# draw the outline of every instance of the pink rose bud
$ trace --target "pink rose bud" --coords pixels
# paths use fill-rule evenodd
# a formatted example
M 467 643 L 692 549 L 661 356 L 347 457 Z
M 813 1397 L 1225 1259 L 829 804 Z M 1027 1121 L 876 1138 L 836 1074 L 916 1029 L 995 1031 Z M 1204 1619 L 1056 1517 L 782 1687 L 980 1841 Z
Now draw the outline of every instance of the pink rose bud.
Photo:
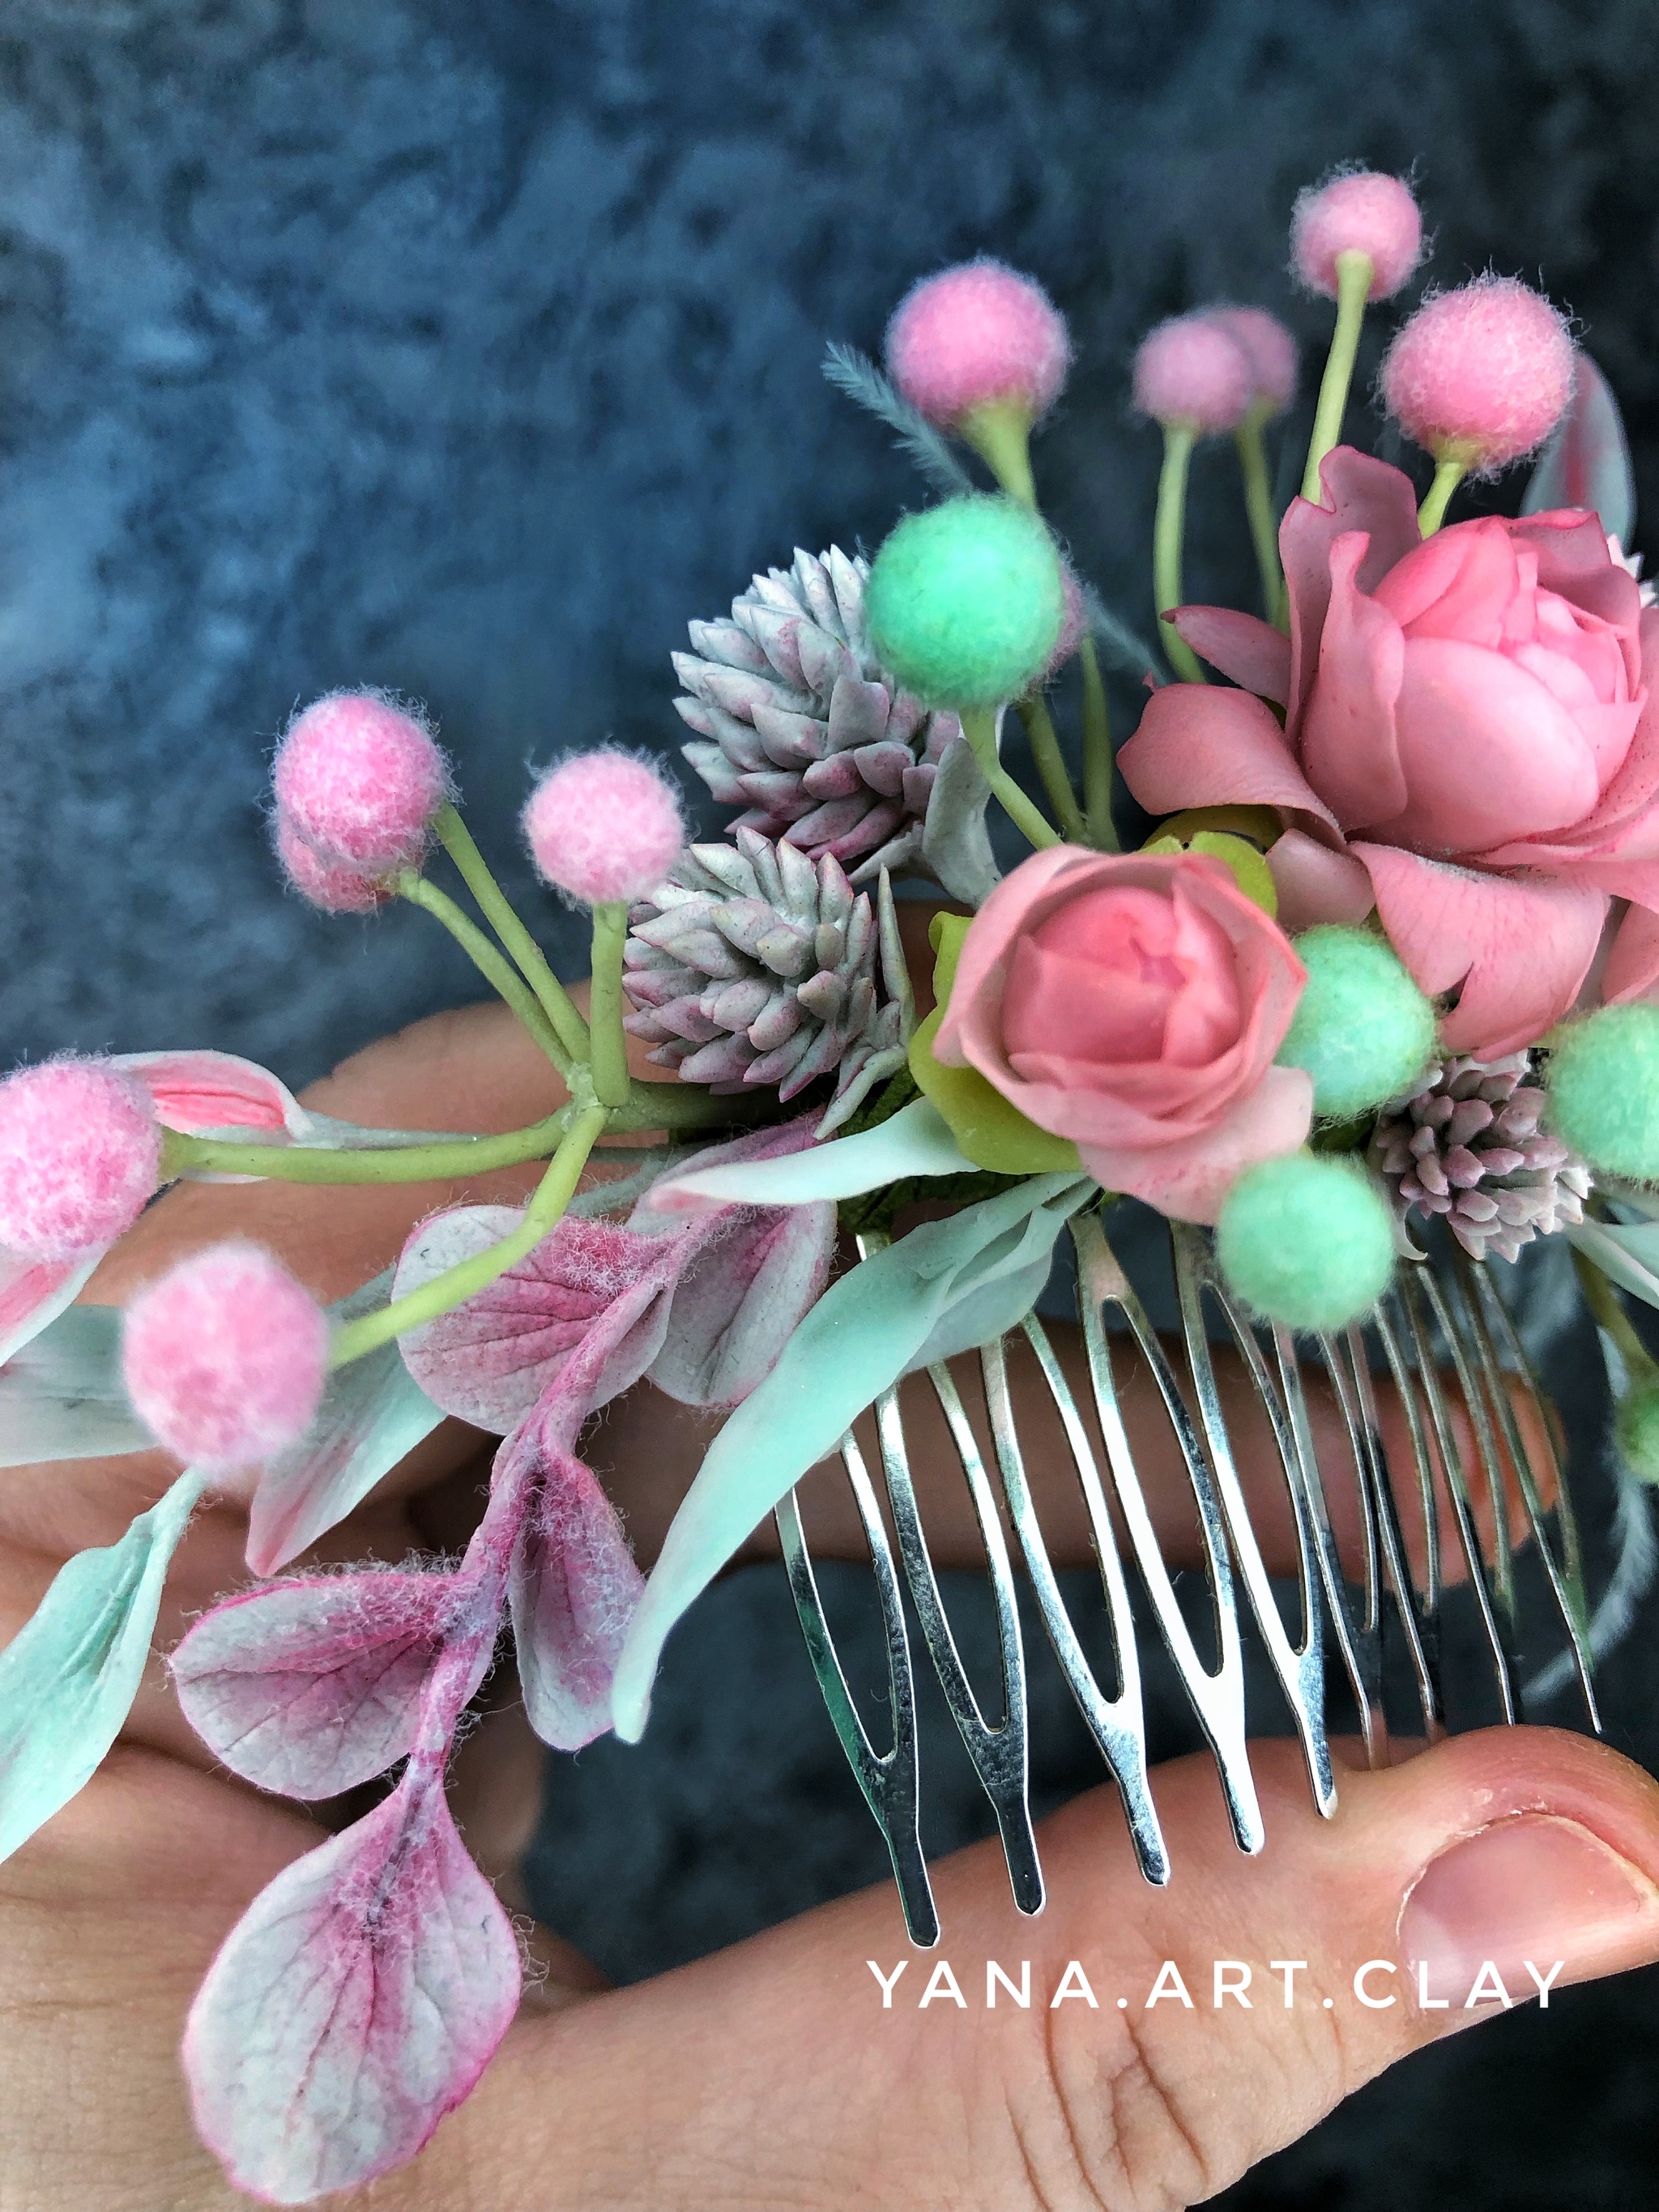
M 1212 319 L 1199 313 L 1171 319 L 1155 327 L 1140 343 L 1133 364 L 1133 400 L 1137 410 L 1164 425 L 1207 434 L 1234 429 L 1246 415 L 1255 392 L 1255 379 L 1252 361 L 1237 341 Z
M 1016 404 L 1035 421 L 1048 410 L 1064 383 L 1072 355 L 1066 325 L 1040 285 L 988 257 L 962 264 L 919 282 L 900 303 L 889 325 L 884 349 L 890 374 L 902 396 L 933 422 L 949 429 L 975 408 L 999 402 Z
M 219 1472 L 266 1459 L 301 1437 L 316 1415 L 327 1372 L 329 1321 L 318 1303 L 270 1253 L 254 1243 L 234 1240 L 209 1248 L 179 1262 L 135 1297 L 125 1316 L 123 1344 L 124 1379 L 133 1407 L 162 1446 L 185 1462 Z
M 296 830 L 289 817 L 276 816 L 275 843 L 278 857 L 291 887 L 322 910 L 331 913 L 367 913 L 377 909 L 391 896 L 385 882 L 319 855 Z
M 1335 258 L 1343 251 L 1362 252 L 1370 258 L 1374 270 L 1367 297 L 1373 301 L 1390 297 L 1406 283 L 1421 260 L 1423 247 L 1421 214 L 1410 187 L 1400 179 L 1373 172 L 1358 171 L 1337 176 L 1323 185 L 1305 189 L 1296 200 L 1291 225 L 1291 264 L 1293 272 L 1309 289 L 1334 300 L 1340 292 Z
M 588 905 L 627 902 L 645 896 L 659 884 L 685 847 L 687 833 L 678 790 L 651 761 L 610 748 L 566 757 L 541 778 L 523 811 L 523 828 L 536 867 L 545 881 Z
M 158 1186 L 162 1136 L 149 1097 L 142 1086 L 108 1064 L 90 1059 L 62 1059 L 19 1071 L 0 1084 L 0 1244 L 33 1261 L 58 1262 L 96 1251 L 115 1241 L 131 1225 Z
M 325 861 L 366 873 L 385 875 L 417 862 L 425 850 L 433 817 L 449 793 L 446 759 L 426 726 L 377 691 L 328 694 L 304 710 L 291 724 L 277 750 L 272 780 L 279 817 Z
M 1535 449 L 1553 428 L 1572 395 L 1575 351 L 1565 318 L 1547 300 L 1516 279 L 1488 275 L 1427 301 L 1397 334 L 1382 365 L 1382 383 L 1386 405 L 1413 440 L 1439 457 L 1454 456 L 1477 471 L 1494 471 Z
M 1261 409 L 1265 419 L 1283 412 L 1295 398 L 1298 381 L 1298 355 L 1296 339 L 1284 324 L 1266 310 L 1250 307 L 1221 307 L 1203 311 L 1202 319 L 1225 331 L 1242 349 L 1250 364 L 1254 381 L 1250 405 Z

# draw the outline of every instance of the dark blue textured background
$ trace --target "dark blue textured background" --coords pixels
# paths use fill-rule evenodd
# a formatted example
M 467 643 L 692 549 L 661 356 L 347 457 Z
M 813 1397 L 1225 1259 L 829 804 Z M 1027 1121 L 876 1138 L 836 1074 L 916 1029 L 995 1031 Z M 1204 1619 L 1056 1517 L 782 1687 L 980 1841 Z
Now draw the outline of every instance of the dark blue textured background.
M 1284 224 L 1296 188 L 1339 157 L 1420 171 L 1443 282 L 1486 264 L 1535 276 L 1575 309 L 1628 407 L 1643 491 L 1658 514 L 1658 58 L 1651 3 L 1219 0 L 11 0 L 0 21 L 0 1054 L 204 1042 L 251 1053 L 298 1084 L 385 1027 L 472 992 L 471 975 L 415 914 L 330 924 L 283 894 L 265 852 L 259 812 L 269 747 L 295 702 L 338 683 L 384 683 L 426 697 L 455 753 L 475 828 L 568 971 L 581 959 L 570 922 L 531 890 L 510 830 L 528 758 L 608 733 L 666 747 L 678 739 L 666 658 L 689 616 L 719 613 L 755 568 L 830 542 L 874 544 L 918 488 L 883 435 L 820 382 L 827 337 L 876 347 L 890 306 L 918 270 L 984 249 L 1037 272 L 1072 319 L 1080 368 L 1037 464 L 1047 504 L 1107 598 L 1142 626 L 1155 445 L 1126 415 L 1127 356 L 1152 319 L 1217 295 L 1263 301 L 1316 340 L 1328 316 L 1287 289 Z M 813 1694 L 778 1580 L 763 1571 L 726 1584 L 689 1631 L 647 1753 L 604 1747 L 555 1772 L 538 1863 L 542 1909 L 622 1971 L 642 1972 L 880 1870 Z M 1424 2055 L 1231 2200 L 1295 2207 L 1472 2203 L 1593 2211 L 1649 2202 L 1654 1990 L 1638 1977 Z M 1205 471 L 1189 582 L 1200 595 L 1247 592 L 1226 468 Z M 1613 1674 L 1620 1740 L 1646 1728 L 1645 1638 Z M 1086 1779 L 1059 1707 L 1042 1784 L 1053 1795 Z

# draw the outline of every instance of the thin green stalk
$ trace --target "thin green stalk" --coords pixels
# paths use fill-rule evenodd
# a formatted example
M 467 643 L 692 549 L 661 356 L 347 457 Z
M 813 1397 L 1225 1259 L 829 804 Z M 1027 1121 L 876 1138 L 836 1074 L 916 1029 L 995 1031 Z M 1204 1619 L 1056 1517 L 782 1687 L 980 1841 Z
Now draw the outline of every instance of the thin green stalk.
M 335 1332 L 331 1347 L 330 1366 L 337 1369 L 474 1297 L 531 1251 L 550 1232 L 568 1206 L 589 1155 L 608 1118 L 605 1108 L 596 1105 L 580 1110 L 563 1136 L 543 1179 L 526 1207 L 520 1227 L 483 1252 L 454 1266 L 385 1308 L 340 1326 Z
M 1017 401 L 989 402 L 969 411 L 959 425 L 960 434 L 987 463 L 1003 490 L 1013 500 L 1036 513 L 1037 503 L 1029 453 L 1030 415 Z
M 627 1102 L 629 1090 L 623 1017 L 623 971 L 628 927 L 628 907 L 623 902 L 600 902 L 592 910 L 591 997 L 590 1000 L 591 1069 L 596 1098 L 603 1106 L 617 1108 Z
M 489 939 L 448 896 L 413 871 L 404 871 L 396 880 L 398 896 L 434 917 L 457 941 L 561 1074 L 568 1076 L 571 1062 L 538 1000 L 512 965 Z
M 562 1139 L 573 1109 L 568 1104 L 543 1121 L 500 1134 L 384 1150 L 352 1150 L 263 1144 L 214 1139 L 168 1130 L 164 1141 L 162 1175 L 170 1179 L 192 1169 L 313 1185 L 394 1184 L 452 1180 L 549 1156 Z
M 1289 632 L 1288 604 L 1278 544 L 1271 485 L 1262 436 L 1263 416 L 1254 406 L 1234 434 L 1241 468 L 1245 507 L 1261 577 L 1266 619 L 1278 629 Z
M 482 910 L 532 989 L 571 1058 L 585 1061 L 589 1054 L 587 1024 L 550 968 L 539 947 L 501 890 L 455 808 L 446 802 L 434 818 L 434 830 Z
M 997 750 L 994 709 L 981 707 L 963 709 L 960 717 L 963 732 L 995 796 L 1034 848 L 1045 850 L 1063 842 L 1034 803 L 1001 766 Z
M 1038 773 L 1062 833 L 1066 841 L 1080 844 L 1087 841 L 1085 820 L 1076 798 L 1047 703 L 1041 694 L 1035 693 L 1018 702 L 1018 711 L 1027 731 Z
M 1338 285 L 1337 319 L 1321 385 L 1301 495 L 1316 503 L 1321 498 L 1320 467 L 1325 457 L 1340 441 L 1365 305 L 1375 271 L 1370 256 L 1349 248 L 1334 256 Z
M 1160 618 L 1183 604 L 1182 561 L 1188 470 L 1196 434 L 1190 426 L 1172 423 L 1164 425 L 1164 454 L 1159 478 L 1154 532 L 1153 562 L 1156 604 Z M 1195 653 L 1173 627 L 1159 620 L 1166 652 L 1178 675 L 1187 681 L 1202 683 L 1207 680 Z
M 1085 633 L 1078 647 L 1083 688 L 1083 748 L 1085 805 L 1089 842 L 1101 851 L 1116 851 L 1119 846 L 1112 814 L 1114 763 L 1107 699 L 1094 638 Z
M 1585 1254 L 1575 1249 L 1572 1258 L 1587 1304 L 1600 1327 L 1613 1339 L 1623 1359 L 1632 1382 L 1650 1377 L 1659 1371 L 1633 1325 L 1611 1280 Z
M 1469 459 L 1454 447 L 1437 459 L 1432 483 L 1419 510 L 1419 535 L 1425 539 L 1437 532 L 1443 524 L 1449 500 L 1468 472 Z

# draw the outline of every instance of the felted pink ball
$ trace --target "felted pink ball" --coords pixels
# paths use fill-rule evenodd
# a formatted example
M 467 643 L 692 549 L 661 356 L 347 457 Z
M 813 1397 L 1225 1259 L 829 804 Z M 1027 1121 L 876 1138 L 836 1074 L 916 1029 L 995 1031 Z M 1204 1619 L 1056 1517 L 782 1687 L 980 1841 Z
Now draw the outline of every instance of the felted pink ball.
M 1070 563 L 1062 558 L 1060 565 L 1063 611 L 1060 630 L 1041 681 L 1053 676 L 1074 656 L 1089 629 L 1088 611 L 1082 587 Z
M 295 830 L 289 817 L 277 815 L 275 842 L 278 858 L 292 887 L 319 908 L 331 913 L 367 913 L 377 909 L 391 895 L 382 881 L 320 856 Z
M 1189 314 L 1169 319 L 1154 328 L 1140 343 L 1133 364 L 1133 400 L 1138 410 L 1166 426 L 1189 428 L 1206 435 L 1235 428 L 1248 410 L 1255 386 L 1252 360 L 1232 336 L 1208 315 Z
M 1363 252 L 1371 258 L 1374 272 L 1366 298 L 1374 301 L 1392 296 L 1406 282 L 1422 259 L 1422 216 L 1409 185 L 1399 179 L 1376 172 L 1355 171 L 1304 190 L 1294 204 L 1291 226 L 1291 263 L 1293 272 L 1310 289 L 1334 300 L 1340 292 L 1335 256 L 1345 250 Z
M 1204 311 L 1204 319 L 1226 332 L 1244 353 L 1250 364 L 1254 380 L 1251 405 L 1263 405 L 1270 416 L 1282 412 L 1295 398 L 1298 378 L 1298 352 L 1296 339 L 1284 324 L 1266 310 L 1251 307 L 1222 307 Z
M 1063 386 L 1072 355 L 1066 325 L 1040 285 L 992 258 L 981 258 L 921 281 L 904 296 L 890 321 L 884 343 L 888 368 L 901 394 L 932 422 L 951 428 L 974 408 L 996 401 L 1015 402 L 1035 421 L 1046 412 Z
M 126 1310 L 123 1340 L 123 1374 L 132 1406 L 161 1444 L 185 1462 L 216 1471 L 267 1459 L 302 1436 L 316 1415 L 326 1374 L 330 1326 L 321 1306 L 268 1251 L 251 1243 L 232 1240 L 191 1255 L 141 1291 Z
M 1439 456 L 1454 447 L 1468 453 L 1476 471 L 1493 471 L 1534 449 L 1553 429 L 1571 399 L 1574 378 L 1574 349 L 1565 318 L 1546 299 L 1516 279 L 1487 275 L 1426 301 L 1397 334 L 1382 365 L 1382 387 L 1388 409 L 1415 441 Z
M 657 886 L 685 847 L 687 834 L 678 789 L 649 761 L 606 748 L 568 757 L 543 775 L 523 811 L 523 828 L 536 867 L 545 881 L 588 905 L 628 901 L 645 896 Z
M 104 1061 L 67 1058 L 20 1070 L 0 1084 L 0 1244 L 33 1261 L 69 1261 L 110 1244 L 130 1227 L 157 1188 L 163 1138 L 149 1096 L 140 1085 Z
M 424 851 L 433 816 L 449 793 L 446 757 L 423 725 L 377 691 L 337 692 L 314 702 L 291 723 L 276 756 L 272 781 L 279 814 L 321 859 L 365 872 L 386 873 L 416 862 Z

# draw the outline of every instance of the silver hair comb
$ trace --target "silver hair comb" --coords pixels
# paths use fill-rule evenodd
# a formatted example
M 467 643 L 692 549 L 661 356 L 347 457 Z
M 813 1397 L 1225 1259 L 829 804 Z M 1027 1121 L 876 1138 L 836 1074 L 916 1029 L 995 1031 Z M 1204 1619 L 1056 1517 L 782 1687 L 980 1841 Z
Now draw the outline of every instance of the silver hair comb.
M 1073 1222 L 1079 1313 L 1103 1459 L 1042 1323 L 1034 1312 L 1022 1328 L 1062 1430 L 1097 1557 L 1114 1650 L 1116 1691 L 1103 1689 L 1068 1613 L 1034 1507 L 1002 1338 L 978 1352 L 991 1449 L 988 1452 L 947 1366 L 926 1370 L 954 1446 L 985 1548 L 1000 1644 L 1003 1717 L 988 1723 L 961 1661 L 921 1526 L 899 1391 L 889 1390 L 872 1409 L 896 1558 L 864 1449 L 850 1431 L 840 1450 L 868 1545 L 885 1638 L 891 1744 L 878 1752 L 860 1717 L 823 1607 L 793 1492 L 775 1510 L 784 1558 L 811 1662 L 844 1752 L 886 1843 L 912 1942 L 929 1948 L 940 1930 L 920 1835 L 921 1775 L 905 1590 L 954 1722 L 994 1814 L 1018 1910 L 1039 1912 L 1045 1893 L 1030 1802 L 1026 1666 L 1009 1531 L 1022 1557 L 1054 1656 L 1120 1793 L 1141 1873 L 1160 1885 L 1171 1872 L 1150 1780 L 1140 1662 L 1128 1568 L 1109 1505 L 1114 1499 L 1151 1612 L 1218 1769 L 1235 1841 L 1251 1854 L 1266 1840 L 1248 1754 L 1239 1584 L 1295 1725 L 1316 1805 L 1328 1817 L 1338 1798 L 1327 1726 L 1334 1662 L 1352 1694 L 1369 1762 L 1389 1761 L 1382 1680 L 1385 1641 L 1403 1646 L 1423 1736 L 1446 1733 L 1439 1640 L 1448 1583 L 1441 1534 L 1443 1507 L 1478 1618 L 1478 1638 L 1504 1723 L 1521 1719 L 1519 1593 L 1510 1520 L 1511 1474 L 1592 1729 L 1600 1731 L 1580 1537 L 1534 1371 L 1489 1267 L 1461 1252 L 1401 1263 L 1395 1285 L 1363 1327 L 1303 1340 L 1251 1324 L 1220 1285 L 1207 1231 L 1169 1225 L 1180 1317 L 1178 1358 L 1160 1340 L 1097 1214 Z M 1131 1448 L 1119 1395 L 1121 1349 L 1131 1345 L 1149 1367 L 1191 1492 L 1214 1627 L 1215 1664 L 1206 1667 L 1183 1616 Z M 1285 1627 L 1248 1510 L 1218 1383 L 1206 1307 L 1234 1346 L 1267 1422 L 1294 1519 L 1299 1620 L 1294 1641 Z M 1338 1412 L 1336 1452 L 1317 1452 L 1304 1370 L 1322 1370 Z M 1359 1529 L 1358 1572 L 1351 1580 L 1338 1552 L 1332 1508 L 1341 1486 L 1350 1492 Z M 1389 1450 L 1379 1415 L 1379 1382 L 1397 1396 L 1407 1445 Z M 1422 1563 L 1413 1569 L 1404 1529 L 1421 1516 Z M 1480 1498 L 1490 1506 L 1490 1535 L 1483 1541 Z

